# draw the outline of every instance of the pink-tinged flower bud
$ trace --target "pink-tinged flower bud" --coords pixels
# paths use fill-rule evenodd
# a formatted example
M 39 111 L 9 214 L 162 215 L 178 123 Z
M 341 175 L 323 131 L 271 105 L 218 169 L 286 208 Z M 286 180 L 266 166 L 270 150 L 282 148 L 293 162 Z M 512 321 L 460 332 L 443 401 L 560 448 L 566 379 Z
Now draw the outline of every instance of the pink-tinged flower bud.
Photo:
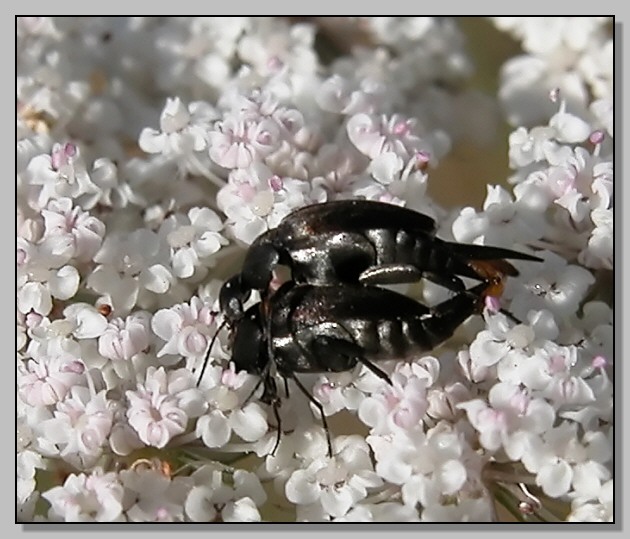
M 605 133 L 601 130 L 595 130 L 589 137 L 589 141 L 593 144 L 599 144 L 603 141 L 605 137 Z
M 606 367 L 608 363 L 607 359 L 604 356 L 598 355 L 594 357 L 592 361 L 592 365 L 594 368 L 601 369 Z

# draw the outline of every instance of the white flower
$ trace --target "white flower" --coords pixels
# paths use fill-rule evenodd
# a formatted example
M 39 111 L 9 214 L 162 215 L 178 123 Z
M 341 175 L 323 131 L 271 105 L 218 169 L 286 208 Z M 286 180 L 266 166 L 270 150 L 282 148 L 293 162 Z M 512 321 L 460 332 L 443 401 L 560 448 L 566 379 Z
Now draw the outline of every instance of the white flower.
M 465 243 L 481 243 L 487 245 L 503 246 L 513 248 L 515 243 L 527 243 L 538 239 L 543 236 L 547 225 L 545 220 L 539 212 L 519 200 L 513 200 L 512 196 L 502 187 L 489 185 L 483 207 L 483 212 L 477 214 L 472 208 L 464 208 L 453 223 L 452 230 L 455 240 Z
M 522 357 L 529 357 L 528 348 L 534 341 L 535 335 L 531 327 L 521 324 L 511 327 L 506 317 L 501 314 L 486 317 L 488 329 L 480 331 L 471 344 L 469 351 L 473 369 L 488 368 L 501 362 L 510 363 L 518 361 Z
M 134 522 L 168 522 L 184 520 L 184 501 L 192 486 L 192 479 L 185 477 L 169 477 L 160 471 L 151 468 L 145 469 L 139 467 L 138 469 L 125 470 L 120 473 L 120 480 L 125 490 L 124 511 L 129 521 Z
M 614 233 L 613 210 L 596 208 L 591 212 L 590 216 L 595 226 L 588 240 L 587 248 L 580 253 L 578 260 L 588 267 L 596 269 L 600 267 L 613 270 L 613 243 Z
M 511 458 L 516 459 L 521 458 L 526 450 L 525 440 L 533 434 L 540 434 L 550 429 L 555 418 L 555 411 L 545 400 L 531 397 L 528 392 L 511 383 L 499 382 L 490 389 L 487 404 L 479 399 L 458 404 L 458 408 L 465 410 L 471 424 L 480 434 L 479 441 L 487 450 L 496 451 L 502 446 Z
M 127 235 L 117 234 L 106 237 L 100 250 L 93 259 L 100 265 L 88 276 L 87 286 L 104 296 L 105 302 L 111 305 L 116 312 L 122 314 L 131 310 L 136 303 L 139 293 L 148 291 L 158 294 L 163 294 L 169 289 L 174 279 L 169 269 L 169 257 L 165 245 L 161 243 L 157 234 L 147 229 L 140 228 Z
M 272 173 L 268 167 L 259 163 L 255 163 L 247 169 L 234 171 L 230 174 L 227 185 L 221 189 L 217 195 L 217 200 L 219 207 L 228 217 L 226 226 L 233 231 L 236 238 L 250 244 L 255 238 L 268 229 L 273 228 L 289 213 L 294 209 L 307 205 L 310 201 L 309 194 L 311 189 L 309 183 L 291 178 L 282 178 Z
M 605 209 L 609 208 L 613 190 L 613 171 L 611 162 L 601 162 L 599 158 L 594 157 L 582 148 L 576 148 L 571 156 L 559 166 L 550 168 L 547 178 L 547 185 L 555 197 L 555 203 L 568 210 L 572 218 L 577 222 L 583 221 L 588 215 L 590 210 L 598 208 Z
M 63 312 L 65 319 L 68 323 L 68 329 L 76 339 L 91 339 L 101 336 L 105 330 L 107 325 L 107 320 L 96 308 L 89 304 L 81 303 L 74 303 L 67 306 Z
M 374 451 L 376 460 L 376 472 L 387 481 L 401 486 L 403 501 L 406 506 L 415 507 L 418 502 L 425 507 L 437 502 L 445 495 L 455 495 L 464 485 L 470 475 L 475 476 L 479 471 L 473 461 L 472 454 L 462 436 L 446 423 L 442 422 L 425 434 L 419 428 L 412 431 L 398 431 L 386 436 L 368 436 L 367 440 Z
M 18 503 L 27 504 L 29 498 L 33 493 L 36 486 L 35 474 L 37 469 L 45 469 L 45 464 L 41 454 L 36 451 L 29 449 L 23 449 L 18 451 L 16 458 L 16 474 L 17 484 L 16 495 Z M 27 427 L 23 426 L 22 431 Z
M 578 423 L 586 430 L 596 430 L 602 424 L 611 425 L 614 405 L 613 402 L 613 385 L 605 369 L 606 361 L 603 356 L 595 356 L 591 362 L 591 366 L 586 368 L 582 375 L 585 379 L 577 379 L 582 383 L 578 386 L 581 390 L 585 383 L 586 387 L 581 392 L 591 398 L 587 405 L 575 406 L 562 412 L 560 415 L 564 418 L 569 419 Z M 598 371 L 596 375 L 590 376 L 596 368 Z
M 208 447 L 220 447 L 228 443 L 233 431 L 247 442 L 253 442 L 261 439 L 269 429 L 265 412 L 256 402 L 250 402 L 241 408 L 243 402 L 251 393 L 256 378 L 244 372 L 235 373 L 233 363 L 225 370 L 219 366 L 211 366 L 207 369 L 201 386 L 204 391 L 205 398 L 209 409 L 197 420 L 195 432 Z
M 294 471 L 289 478 L 285 488 L 287 497 L 291 502 L 301 505 L 306 505 L 318 502 L 326 513 L 334 517 L 344 516 L 354 504 L 367 496 L 368 489 L 380 486 L 383 481 L 372 471 L 367 446 L 359 436 L 348 436 L 337 439 L 335 445 L 335 456 L 331 459 L 322 457 L 309 464 L 306 468 Z
M 602 432 L 586 431 L 580 442 L 577 432 L 577 424 L 565 421 L 558 426 L 545 433 L 540 441 L 533 445 L 530 451 L 523 455 L 523 463 L 530 472 L 536 473 L 536 482 L 548 496 L 559 497 L 569 492 L 572 486 L 578 496 L 587 497 L 600 488 L 602 482 L 610 479 L 610 470 L 605 466 L 612 458 L 612 449 L 610 442 Z
M 582 377 L 576 375 L 573 368 L 577 362 L 577 350 L 574 346 L 566 347 L 561 347 L 551 342 L 546 345 L 545 349 L 539 351 L 537 355 L 539 359 L 529 368 L 539 370 L 538 378 L 547 378 L 541 387 L 542 393 L 556 408 L 564 408 L 568 406 L 580 409 L 594 402 L 595 398 L 593 391 Z
M 223 520 L 225 522 L 261 522 L 262 520 L 260 513 L 253 500 L 248 497 L 244 497 L 237 500 L 232 503 L 226 505 L 222 512 Z
M 377 392 L 363 400 L 359 408 L 359 416 L 362 421 L 372 428 L 372 434 L 384 434 L 399 429 L 412 429 L 421 425 L 428 407 L 426 389 L 429 382 L 426 373 L 413 372 L 408 364 L 400 364 L 390 377 L 392 385 L 382 384 Z
M 172 263 L 174 274 L 178 277 L 184 279 L 192 276 L 196 268 L 209 264 L 208 259 L 220 249 L 222 245 L 227 245 L 227 241 L 219 232 L 222 228 L 221 221 L 215 212 L 208 208 L 200 208 L 196 207 L 189 210 L 187 216 L 176 214 L 168 217 L 162 224 L 158 233 L 165 238 L 171 250 Z
M 521 17 L 517 18 L 500 18 L 495 20 L 501 28 L 509 29 L 522 43 L 527 54 L 511 58 L 502 66 L 499 96 L 508 114 L 511 125 L 526 125 L 541 121 L 552 114 L 553 104 L 549 100 L 545 103 L 546 94 L 553 88 L 558 88 L 573 110 L 582 113 L 588 101 L 588 92 L 596 88 L 598 97 L 603 97 L 611 92 L 611 85 L 601 82 L 610 76 L 597 77 L 596 73 L 612 73 L 612 53 L 603 54 L 601 60 L 585 62 L 584 58 L 592 54 L 597 55 L 610 41 L 605 30 L 606 17 Z
M 133 356 L 146 349 L 149 345 L 149 328 L 148 313 L 142 312 L 136 312 L 126 317 L 125 319 L 117 318 L 110 320 L 106 328 L 103 332 L 99 339 L 98 346 L 99 353 L 105 357 L 114 360 L 130 360 Z
M 69 475 L 62 486 L 57 486 L 41 494 L 51 505 L 51 516 L 67 522 L 111 522 L 123 520 L 122 515 L 123 488 L 119 482 L 116 473 L 104 473 L 97 468 L 92 474 Z
M 54 414 L 54 418 L 44 422 L 41 427 L 45 436 L 51 443 L 55 443 L 60 450 L 60 456 L 71 462 L 78 462 L 84 465 L 92 465 L 102 453 L 111 430 L 113 419 L 113 415 L 105 389 L 96 394 L 86 387 L 73 387 L 69 395 L 62 401 L 57 403 L 57 408 Z
M 591 103 L 590 110 L 596 116 L 600 123 L 610 136 L 610 137 L 614 137 L 614 105 L 612 99 L 599 99 Z
M 79 272 L 74 266 L 67 265 L 62 266 L 52 259 L 38 246 L 33 244 L 22 238 L 17 237 L 17 262 L 18 266 L 17 281 L 17 306 L 19 311 L 26 314 L 32 311 L 42 315 L 47 315 L 52 308 L 52 298 L 63 300 L 71 298 L 77 291 L 80 279 Z
M 369 200 L 373 200 L 406 206 L 435 219 L 436 211 L 430 199 L 426 193 L 428 176 L 423 171 L 430 157 L 426 154 L 418 152 L 411 157 L 406 164 L 397 157 L 393 159 L 394 154 L 390 151 L 371 161 L 368 170 L 373 177 L 365 175 L 356 179 L 351 186 L 354 196 L 364 197 Z
M 211 522 L 215 521 L 232 522 L 259 522 L 261 517 L 257 507 L 266 502 L 267 496 L 259 480 L 254 474 L 241 470 L 235 470 L 233 477 L 233 487 L 228 486 L 224 481 L 222 472 L 210 465 L 206 465 L 195 471 L 192 475 L 195 485 L 190 491 L 185 502 L 185 510 L 188 517 L 194 522 Z
M 98 219 L 83 211 L 77 206 L 73 207 L 72 200 L 67 197 L 49 201 L 47 208 L 43 209 L 41 213 L 44 218 L 45 230 L 43 241 L 43 247 L 50 256 L 58 257 L 65 262 L 73 258 L 79 261 L 90 261 L 101 245 L 105 231 L 105 225 Z
M 355 370 L 337 373 L 328 373 L 322 376 L 313 388 L 313 395 L 323 407 L 326 416 L 332 415 L 343 409 L 354 410 L 358 409 L 361 403 L 370 391 L 376 391 L 382 382 L 368 370 L 359 365 Z
M 140 135 L 139 144 L 142 149 L 149 153 L 162 153 L 169 156 L 184 156 L 193 152 L 200 152 L 208 147 L 207 134 L 211 126 L 211 122 L 217 118 L 217 112 L 205 102 L 192 102 L 187 109 L 178 96 L 174 98 L 167 98 L 165 106 L 160 117 L 160 131 L 146 127 Z
M 135 191 L 127 181 L 119 177 L 119 168 L 112 159 L 102 157 L 94 160 L 91 171 L 90 176 L 98 191 L 81 195 L 76 199 L 80 206 L 85 209 L 91 209 L 98 205 L 115 208 L 126 208 L 130 203 L 141 206 L 146 204 L 146 201 L 140 196 Z
M 21 371 L 18 377 L 18 394 L 23 401 L 31 406 L 48 406 L 63 400 L 73 387 L 84 383 L 84 376 L 85 366 L 81 361 L 70 355 L 43 357 L 38 361 L 29 360 Z
M 314 25 L 304 24 L 287 25 L 285 21 L 277 18 L 252 18 L 253 30 L 243 35 L 238 44 L 238 55 L 244 62 L 250 64 L 260 76 L 279 71 L 285 66 L 289 66 L 292 72 L 309 74 L 315 72 L 318 65 L 317 58 L 313 46 L 315 35 Z
M 238 39 L 241 33 L 249 28 L 249 19 L 245 17 L 200 17 L 189 19 L 190 18 L 173 19 L 167 24 L 155 28 L 155 48 L 152 47 L 151 56 L 157 55 L 159 68 L 155 73 L 157 84 L 166 91 L 178 93 L 184 91 L 192 86 L 200 90 L 209 86 L 217 90 L 222 89 L 228 82 L 232 74 L 230 63 L 233 58 Z
M 509 154 L 510 166 L 513 168 L 524 167 L 531 164 L 546 161 L 553 165 L 563 161 L 571 151 L 568 147 L 561 145 L 555 140 L 556 134 L 555 130 L 549 126 L 541 126 L 535 127 L 528 131 L 526 128 L 521 126 L 511 133 L 509 137 Z
M 580 73 L 590 87 L 593 96 L 597 99 L 602 99 L 612 100 L 613 95 L 614 69 L 614 40 L 609 35 L 604 43 L 600 42 L 595 46 L 590 46 L 584 55 L 579 59 L 577 67 Z M 612 134 L 612 130 L 608 132 Z
M 154 333 L 167 343 L 158 352 L 158 357 L 168 354 L 178 354 L 188 358 L 196 359 L 205 355 L 211 339 L 217 331 L 216 317 L 217 313 L 207 304 L 201 301 L 200 297 L 194 296 L 189 303 L 175 305 L 169 309 L 162 309 L 156 312 L 151 321 L 151 327 Z
M 589 493 L 587 496 L 573 500 L 571 506 L 572 510 L 566 520 L 570 522 L 613 522 L 614 518 L 614 486 L 612 478 L 601 485 L 598 491 Z
M 243 120 L 239 118 L 229 116 L 215 124 L 214 129 L 209 132 L 209 155 L 214 162 L 225 168 L 247 168 L 253 163 L 259 162 L 278 147 L 279 141 L 279 133 L 276 123 L 268 119 L 262 119 L 258 121 L 250 120 Z
M 321 84 L 315 98 L 319 106 L 326 111 L 348 115 L 363 113 L 369 114 L 378 109 L 387 92 L 386 86 L 367 79 L 350 80 L 338 74 L 334 74 Z
M 49 39 L 44 38 L 43 42 L 35 39 L 35 43 L 39 42 L 38 46 L 30 46 L 34 43 L 30 39 L 28 45 L 24 42 L 15 50 L 24 52 L 20 56 L 20 64 L 24 64 L 28 67 L 24 71 L 18 70 L 16 81 L 17 99 L 21 105 L 46 116 L 61 126 L 66 125 L 81 104 L 85 102 L 91 92 L 87 81 L 79 80 L 67 53 L 61 50 L 58 45 L 53 46 Z
M 587 48 L 592 39 L 606 22 L 606 18 L 600 17 L 493 17 L 495 23 L 501 30 L 507 30 L 520 39 L 525 50 L 532 53 L 545 54 L 551 54 L 555 49 L 565 46 L 573 50 L 578 51 Z
M 185 432 L 189 415 L 199 415 L 201 411 L 201 395 L 198 390 L 194 389 L 194 381 L 190 372 L 185 369 L 181 369 L 167 373 L 161 366 L 159 369 L 151 368 L 147 370 L 145 384 L 138 384 L 136 391 L 127 391 L 126 395 L 129 401 L 127 416 L 129 423 L 138 434 L 141 440 L 147 445 L 160 448 L 165 447 L 174 436 Z M 195 398 L 196 393 L 200 395 Z
M 348 120 L 347 129 L 349 139 L 361 153 L 373 159 L 387 153 L 392 153 L 406 160 L 410 158 L 417 152 L 421 152 L 433 158 L 433 148 L 414 133 L 415 121 L 397 115 L 376 117 L 361 113 L 353 116 Z
M 579 305 L 595 280 L 592 274 L 580 266 L 568 264 L 564 258 L 547 251 L 537 253 L 543 259 L 543 263 L 524 265 L 520 266 L 522 275 L 518 284 L 511 280 L 507 282 L 505 296 L 513 298 L 509 310 L 518 318 L 524 318 L 530 310 L 538 310 L 547 309 L 560 319 L 577 311 Z
M 64 145 L 54 144 L 51 155 L 41 155 L 32 159 L 28 165 L 25 173 L 31 185 L 42 185 L 38 200 L 40 207 L 45 206 L 49 200 L 63 197 L 76 198 L 85 194 L 98 192 L 98 188 L 93 184 L 78 153 L 78 148 L 73 144 L 68 143 Z
M 77 340 L 73 337 L 72 333 L 77 329 L 77 324 L 64 318 L 51 321 L 47 318 L 36 319 L 37 315 L 26 319 L 32 319 L 33 325 L 29 328 L 31 340 L 27 349 L 28 354 L 34 359 L 38 361 L 42 360 L 47 361 L 56 356 L 73 356 L 78 360 L 81 355 L 81 347 Z
M 562 99 L 559 111 L 550 118 L 548 126 L 554 130 L 554 138 L 560 142 L 573 144 L 583 142 L 588 138 L 592 131 L 592 127 L 578 116 L 566 112 L 566 102 Z

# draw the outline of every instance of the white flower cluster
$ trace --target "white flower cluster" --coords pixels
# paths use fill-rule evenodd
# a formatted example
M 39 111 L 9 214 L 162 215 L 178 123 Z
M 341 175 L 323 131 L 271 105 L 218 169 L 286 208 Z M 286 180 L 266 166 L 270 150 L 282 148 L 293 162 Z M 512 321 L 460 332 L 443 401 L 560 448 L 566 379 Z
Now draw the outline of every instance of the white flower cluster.
M 463 86 L 474 70 L 456 19 L 423 17 L 325 18 L 296 22 L 286 18 L 22 17 L 17 23 L 17 510 L 21 521 L 144 522 L 341 521 L 497 521 L 499 504 L 520 520 L 612 521 L 613 517 L 613 316 L 609 274 L 613 267 L 613 127 L 611 22 L 604 18 L 499 18 L 493 22 L 521 41 L 525 54 L 504 64 L 499 98 L 514 129 L 508 141 L 512 189 L 490 184 L 483 208 L 446 211 L 427 196 L 428 177 L 461 139 L 489 140 L 499 119 L 493 99 Z M 516 262 L 521 276 L 508 279 L 501 303 L 470 319 L 446 346 L 406 363 L 396 359 L 378 364 L 391 375 L 391 386 L 367 370 L 299 376 L 327 413 L 346 420 L 330 422 L 334 456 L 330 458 L 316 408 L 291 384 L 278 411 L 251 398 L 259 379 L 230 363 L 231 340 L 218 311 L 218 290 L 225 277 L 237 272 L 246 246 L 293 210 L 311 203 L 360 197 L 407 206 L 437 219 L 443 239 L 513 248 L 540 256 L 542 263 Z M 433 303 L 446 295 L 434 284 L 417 291 L 420 301 Z M 210 363 L 199 381 L 200 367 L 211 343 Z

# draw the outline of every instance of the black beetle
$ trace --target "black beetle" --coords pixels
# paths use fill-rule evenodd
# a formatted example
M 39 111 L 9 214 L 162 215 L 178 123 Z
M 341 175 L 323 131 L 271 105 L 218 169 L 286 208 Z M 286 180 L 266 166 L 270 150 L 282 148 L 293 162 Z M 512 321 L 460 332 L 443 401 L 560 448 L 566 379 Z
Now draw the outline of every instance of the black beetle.
M 535 256 L 497 247 L 463 244 L 441 240 L 435 236 L 436 224 L 432 218 L 409 209 L 382 202 L 362 200 L 342 200 L 308 206 L 297 210 L 286 216 L 277 227 L 259 236 L 248 249 L 241 272 L 224 282 L 219 295 L 220 309 L 232 323 L 243 316 L 243 305 L 253 289 L 267 295 L 273 269 L 277 265 L 290 266 L 293 282 L 326 285 L 344 283 L 383 284 L 414 282 L 423 277 L 455 291 L 462 291 L 465 287 L 461 277 L 467 277 L 487 282 L 500 280 L 506 275 L 518 275 L 518 271 L 504 259 L 542 261 Z
M 260 380 L 250 396 L 263 384 L 262 402 L 272 406 L 278 425 L 278 435 L 274 453 L 280 441 L 281 428 L 278 410 L 280 400 L 272 367 L 286 381 L 290 378 L 319 410 L 327 439 L 329 457 L 333 454 L 330 436 L 323 408 L 296 377 L 296 373 L 340 372 L 349 370 L 361 363 L 378 376 L 391 384 L 388 376 L 373 361 L 408 358 L 418 352 L 429 351 L 450 337 L 461 323 L 473 314 L 481 311 L 485 297 L 493 285 L 486 282 L 457 293 L 449 299 L 430 308 L 404 295 L 378 287 L 356 284 L 320 286 L 287 282 L 271 297 L 250 307 L 233 327 L 232 359 L 236 369 L 260 376 Z

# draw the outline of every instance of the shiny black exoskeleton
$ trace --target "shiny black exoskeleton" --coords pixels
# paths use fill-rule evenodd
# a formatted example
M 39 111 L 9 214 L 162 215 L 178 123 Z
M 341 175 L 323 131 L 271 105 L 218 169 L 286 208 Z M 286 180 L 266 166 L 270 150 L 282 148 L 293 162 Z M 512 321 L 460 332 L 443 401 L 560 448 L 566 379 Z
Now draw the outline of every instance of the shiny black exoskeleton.
M 384 284 L 411 282 L 426 278 L 455 291 L 462 291 L 465 287 L 461 277 L 467 277 L 486 282 L 499 281 L 506 275 L 518 275 L 517 269 L 503 259 L 541 260 L 537 257 L 503 248 L 463 244 L 441 240 L 435 236 L 436 225 L 433 219 L 412 210 L 385 203 L 362 200 L 343 200 L 308 206 L 297 210 L 285 217 L 277 227 L 259 236 L 249 248 L 241 271 L 226 282 L 220 292 L 220 309 L 232 323 L 243 316 L 243 305 L 252 290 L 257 290 L 266 296 L 275 265 L 290 266 L 293 282 L 317 285 L 330 285 L 343 283 Z
M 307 390 L 295 375 L 300 373 L 340 372 L 350 370 L 358 364 L 363 364 L 376 375 L 390 383 L 388 376 L 373 362 L 386 359 L 403 359 L 424 351 L 430 351 L 450 337 L 463 321 L 480 310 L 489 287 L 487 282 L 457 293 L 449 299 L 431 308 L 427 307 L 408 297 L 379 287 L 354 285 L 317 286 L 287 282 L 267 301 L 251 306 L 234 326 L 232 358 L 236 368 L 260 376 L 259 385 L 263 385 L 261 401 L 272 406 L 278 425 L 276 448 L 279 443 L 281 430 L 278 410 L 280 399 L 272 369 L 286 380 L 290 378 L 319 410 L 326 433 L 329 455 L 332 456 L 332 447 L 323 407 Z

